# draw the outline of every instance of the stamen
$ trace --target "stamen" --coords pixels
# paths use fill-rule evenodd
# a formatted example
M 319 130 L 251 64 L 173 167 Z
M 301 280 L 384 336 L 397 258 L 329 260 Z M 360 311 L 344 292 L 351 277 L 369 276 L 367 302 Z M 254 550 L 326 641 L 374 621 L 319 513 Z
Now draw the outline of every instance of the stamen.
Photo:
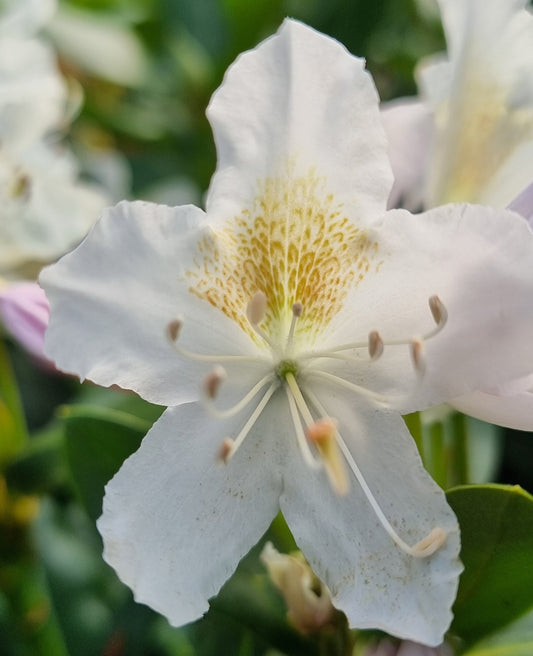
M 187 359 L 196 361 L 207 362 L 256 362 L 262 359 L 267 360 L 267 358 L 259 355 L 250 356 L 244 355 L 228 355 L 206 354 L 196 353 L 188 350 L 180 346 L 178 342 L 184 322 L 182 318 L 176 318 L 167 324 L 166 332 L 169 340 L 178 354 Z
M 377 360 L 382 354 L 384 349 L 384 345 L 383 341 L 381 337 L 377 331 L 370 331 L 368 341 L 368 346 L 369 354 L 372 360 Z
M 247 306 L 246 314 L 249 321 L 254 330 L 265 342 L 273 351 L 277 351 L 277 349 L 263 329 L 259 325 L 266 315 L 267 303 L 266 295 L 261 291 L 257 291 L 252 297 Z
M 310 351 L 299 356 L 299 359 L 329 358 L 342 359 L 349 361 L 356 359 L 348 355 L 341 355 L 341 351 L 356 350 L 362 348 L 368 348 L 371 359 L 377 359 L 383 351 L 384 346 L 399 346 L 411 344 L 413 338 L 402 338 L 383 341 L 377 331 L 372 331 L 367 342 L 356 341 L 340 345 L 331 349 L 320 351 Z M 428 302 L 432 316 L 436 324 L 435 328 L 420 337 L 420 341 L 426 341 L 434 337 L 443 329 L 447 322 L 448 314 L 445 306 L 437 295 L 433 295 L 428 300 Z M 376 346 L 376 355 L 372 356 L 373 350 L 372 339 L 381 342 L 381 346 Z
M 204 379 L 203 389 L 205 394 L 208 399 L 215 399 L 218 394 L 218 391 L 222 382 L 228 377 L 225 370 L 221 365 L 216 365 L 206 376 Z
M 258 325 L 265 317 L 267 306 L 267 301 L 265 293 L 261 291 L 257 291 L 252 297 L 248 304 L 246 312 L 248 319 L 253 326 Z
M 320 469 L 321 463 L 315 459 L 308 445 L 298 410 L 297 404 L 293 394 L 289 387 L 285 387 L 294 428 L 299 448 L 304 461 L 310 468 L 315 470 Z
M 426 368 L 426 364 L 424 343 L 421 338 L 414 338 L 410 345 L 410 351 L 413 364 L 415 369 L 419 375 L 424 375 Z
M 373 401 L 382 404 L 386 404 L 391 400 L 386 397 L 373 391 L 348 381 L 342 378 L 328 372 L 311 369 L 307 371 L 306 375 L 324 379 L 339 385 L 340 386 L 372 400 Z
M 311 442 L 315 443 L 323 460 L 330 483 L 335 492 L 340 495 L 346 495 L 349 490 L 349 482 L 344 462 L 340 453 L 336 438 L 337 428 L 337 422 L 330 418 L 324 417 L 306 428 L 306 433 L 308 438 Z
M 291 373 L 287 373 L 285 379 L 293 396 L 299 411 L 307 425 L 312 425 L 315 421 L 307 405 L 299 387 L 293 374 Z
M 233 457 L 255 424 L 274 393 L 278 387 L 277 383 L 272 383 L 241 430 L 235 439 L 225 438 L 222 443 L 219 453 L 219 458 L 226 464 Z
M 443 545 L 446 540 L 447 534 L 441 527 L 435 527 L 423 538 L 413 546 L 408 545 L 397 533 L 386 517 L 379 504 L 368 485 L 361 471 L 357 465 L 349 449 L 338 431 L 336 431 L 336 437 L 339 446 L 350 468 L 368 500 L 378 519 L 387 533 L 398 547 L 407 554 L 416 558 L 423 558 L 431 556 L 434 553 Z M 325 416 L 327 412 L 313 392 L 309 390 L 306 390 L 307 395 L 317 411 Z
M 176 342 L 179 337 L 183 324 L 183 320 L 180 318 L 176 318 L 170 322 L 167 326 L 167 336 L 171 342 Z
M 428 302 L 432 315 L 437 326 L 442 327 L 446 324 L 448 317 L 447 309 L 446 308 L 438 296 L 436 295 L 430 297 Z
M 230 408 L 223 410 L 217 409 L 211 402 L 211 398 L 207 395 L 203 398 L 206 409 L 214 416 L 222 419 L 229 418 L 237 414 L 245 408 L 257 394 L 267 383 L 272 382 L 275 378 L 274 374 L 270 373 L 259 380 L 245 396 L 238 402 Z
M 231 455 L 233 450 L 234 442 L 231 438 L 225 438 L 222 443 L 219 452 L 219 460 L 225 464 L 227 463 Z
M 303 305 L 299 302 L 295 302 L 292 307 L 292 316 L 291 323 L 287 340 L 286 345 L 286 350 L 288 351 L 292 345 L 296 323 L 298 318 L 302 317 L 303 309 Z

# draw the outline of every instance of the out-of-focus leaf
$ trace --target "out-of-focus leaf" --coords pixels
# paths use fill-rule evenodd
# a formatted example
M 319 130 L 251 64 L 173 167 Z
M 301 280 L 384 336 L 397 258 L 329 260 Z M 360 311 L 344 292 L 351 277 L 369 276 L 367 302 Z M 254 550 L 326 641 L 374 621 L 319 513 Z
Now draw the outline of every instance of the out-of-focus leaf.
M 40 494 L 49 492 L 61 486 L 67 479 L 63 447 L 63 429 L 58 423 L 54 423 L 47 429 L 33 436 L 24 451 L 7 466 L 5 473 L 6 481 L 11 489 L 28 494 Z
M 67 458 L 72 474 L 73 482 L 91 518 L 95 521 L 101 513 L 104 490 L 105 485 L 119 469 L 123 461 L 138 448 L 144 436 L 151 426 L 150 422 L 127 413 L 107 408 L 84 406 L 71 406 L 63 409 L 63 418 L 65 422 L 65 445 Z
M 533 557 L 533 497 L 517 486 L 484 485 L 454 488 L 447 493 L 448 501 L 457 515 L 461 528 L 462 544 L 461 557 L 466 569 L 461 577 L 458 594 L 454 608 L 454 619 L 451 630 L 469 646 L 510 623 L 533 607 L 533 569 L 531 565 Z
M 533 613 L 532 611 L 509 626 L 477 644 L 471 649 L 466 652 L 463 656 L 531 656 L 533 653 Z
M 7 348 L 0 335 L 0 461 L 0 465 L 10 460 L 26 443 L 27 435 L 22 406 L 13 370 Z

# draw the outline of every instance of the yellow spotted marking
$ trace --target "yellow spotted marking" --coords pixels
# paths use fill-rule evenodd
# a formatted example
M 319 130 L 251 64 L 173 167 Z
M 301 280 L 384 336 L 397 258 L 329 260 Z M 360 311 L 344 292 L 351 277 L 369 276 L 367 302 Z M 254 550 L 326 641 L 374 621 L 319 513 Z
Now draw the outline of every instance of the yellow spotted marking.
M 292 315 L 292 304 L 302 302 L 303 314 L 298 321 L 295 340 L 304 336 L 307 343 L 314 342 L 341 308 L 348 292 L 364 278 L 378 249 L 377 243 L 345 216 L 342 207 L 327 190 L 325 181 L 311 169 L 304 177 L 292 177 L 289 170 L 287 176 L 266 179 L 261 185 L 252 206 L 230 220 L 220 229 L 213 229 L 200 240 L 195 260 L 196 268 L 188 272 L 191 292 L 210 303 L 236 322 L 255 339 L 258 338 L 246 319 L 246 306 L 256 291 L 263 291 L 267 299 L 267 311 L 261 326 L 271 339 L 279 343 L 286 338 Z

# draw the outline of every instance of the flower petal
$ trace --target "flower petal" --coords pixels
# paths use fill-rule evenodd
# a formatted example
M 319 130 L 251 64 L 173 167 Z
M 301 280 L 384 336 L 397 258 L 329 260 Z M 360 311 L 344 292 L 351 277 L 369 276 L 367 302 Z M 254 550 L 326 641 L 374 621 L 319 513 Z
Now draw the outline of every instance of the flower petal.
M 533 85 L 532 81 L 533 61 L 533 15 L 525 8 L 526 0 L 487 3 L 482 0 L 439 0 L 448 44 L 449 61 L 448 70 L 440 65 L 439 72 L 449 85 L 447 98 L 432 96 L 433 85 L 426 87 L 428 99 L 434 110 L 437 130 L 428 205 L 457 200 L 467 200 L 505 207 L 533 177 Z
M 431 557 L 417 558 L 405 554 L 393 541 L 382 526 L 358 482 L 352 476 L 349 494 L 341 497 L 333 492 L 323 472 L 310 472 L 296 455 L 290 459 L 290 470 L 285 472 L 281 508 L 299 546 L 315 572 L 329 586 L 334 604 L 346 613 L 351 626 L 361 628 L 379 628 L 395 635 L 431 645 L 439 644 L 451 620 L 450 608 L 455 596 L 461 567 L 458 560 L 459 536 L 457 520 L 447 504 L 443 493 L 424 470 L 412 439 L 399 415 L 387 410 L 380 410 L 364 401 L 321 385 L 314 390 L 330 416 L 339 420 L 339 430 L 385 516 L 404 540 L 412 546 L 438 526 L 447 533 L 446 541 Z
M 452 400 L 450 404 L 459 411 L 487 422 L 506 427 L 524 431 L 533 431 L 533 389 L 528 389 L 514 394 L 504 395 L 480 391 L 475 391 Z
M 423 206 L 425 178 L 429 164 L 433 135 L 433 119 L 429 108 L 423 103 L 411 98 L 404 98 L 381 104 L 381 118 L 389 140 L 389 154 L 394 175 L 394 183 L 388 202 L 389 207 L 396 207 L 400 205 L 405 208 L 414 211 L 419 210 Z
M 509 209 L 518 213 L 529 221 L 533 228 L 533 181 L 509 204 L 508 209 Z
M 45 343 L 46 353 L 62 369 L 105 386 L 114 384 L 136 391 L 147 400 L 164 405 L 173 405 L 198 398 L 198 385 L 209 364 L 186 360 L 176 354 L 165 333 L 170 320 L 183 315 L 185 320 L 179 343 L 196 352 L 219 353 L 249 353 L 253 346 L 249 337 L 231 320 L 189 292 L 185 272 L 195 253 L 201 234 L 210 234 L 204 225 L 204 212 L 192 206 L 173 208 L 140 202 L 130 203 L 124 202 L 104 211 L 103 216 L 86 239 L 76 250 L 42 272 L 40 279 L 51 305 L 51 320 Z
M 327 179 L 327 187 L 337 203 L 344 203 L 347 214 L 365 219 L 377 216 L 384 209 L 392 181 L 384 134 L 379 119 L 377 94 L 371 78 L 364 70 L 364 61 L 350 55 L 341 44 L 296 21 L 286 20 L 276 35 L 266 40 L 252 51 L 241 55 L 228 70 L 221 87 L 213 96 L 207 112 L 213 129 L 218 155 L 217 171 L 213 179 L 207 202 L 208 213 L 216 220 L 223 221 L 239 214 L 252 203 L 258 194 L 258 182 L 273 178 L 305 175 L 312 169 Z
M 19 282 L 0 288 L 0 316 L 5 327 L 29 352 L 44 361 L 44 336 L 49 317 L 49 306 L 44 293 L 37 283 L 29 282 Z
M 57 130 L 61 126 L 66 110 L 67 92 L 66 85 L 58 70 L 55 54 L 48 45 L 35 39 L 19 39 L 1 35 L 0 41 L 0 74 L 2 83 L 0 89 L 0 144 L 3 152 L 6 148 L 12 153 L 27 147 L 36 139 L 40 138 L 51 129 Z
M 273 413 L 262 416 L 255 428 L 226 466 L 216 462 L 222 440 L 234 429 L 239 429 L 238 420 L 223 422 L 210 418 L 202 407 L 196 404 L 187 404 L 167 410 L 145 438 L 139 450 L 125 462 L 119 472 L 106 487 L 102 517 L 98 520 L 98 527 L 104 539 L 104 557 L 123 581 L 134 590 L 136 600 L 147 604 L 167 617 L 172 625 L 181 625 L 200 617 L 208 608 L 207 600 L 215 594 L 234 570 L 242 556 L 257 542 L 279 509 L 278 501 L 281 485 L 279 461 L 281 448 L 272 430 L 268 433 L 261 429 L 261 421 L 266 426 L 273 421 L 276 403 L 271 406 Z
M 0 36 L 16 36 L 20 37 L 31 36 L 46 24 L 50 20 L 57 8 L 57 0 L 8 0 L 2 3 L 2 16 L 0 22 Z
M 470 205 L 447 205 L 416 216 L 401 210 L 389 211 L 373 237 L 379 245 L 376 268 L 368 273 L 353 293 L 328 341 L 332 345 L 363 338 L 372 330 L 378 330 L 385 343 L 384 355 L 374 363 L 363 357 L 361 363 L 345 368 L 344 376 L 391 397 L 390 402 L 403 413 L 443 402 L 474 390 L 487 389 L 533 372 L 533 343 L 530 337 L 533 332 L 532 274 L 533 270 L 533 234 L 526 220 L 513 212 Z M 448 310 L 448 321 L 440 333 L 425 342 L 427 367 L 424 376 L 416 375 L 410 360 L 409 341 L 432 330 L 435 326 L 428 305 L 428 298 L 437 294 Z M 387 342 L 404 340 L 404 346 L 387 346 Z

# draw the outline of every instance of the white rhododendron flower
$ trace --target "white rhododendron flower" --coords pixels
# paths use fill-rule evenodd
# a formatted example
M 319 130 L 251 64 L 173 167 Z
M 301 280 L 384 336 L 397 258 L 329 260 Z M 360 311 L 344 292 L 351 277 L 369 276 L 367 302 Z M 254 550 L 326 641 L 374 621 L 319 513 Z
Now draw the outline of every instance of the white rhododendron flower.
M 338 43 L 294 21 L 286 21 L 276 35 L 237 59 L 207 109 L 218 151 L 218 165 L 207 198 L 207 209 L 124 202 L 106 211 L 81 246 L 40 275 L 52 308 L 46 351 L 60 368 L 103 385 L 117 384 L 168 408 L 107 487 L 99 529 L 104 537 L 105 557 L 138 599 L 164 614 L 176 626 L 201 617 L 212 598 L 281 508 L 302 553 L 354 627 L 374 627 L 426 644 L 439 645 L 450 622 L 460 572 L 458 524 L 441 491 L 425 471 L 401 414 L 427 407 L 479 387 L 523 374 L 533 364 L 532 232 L 517 213 L 464 205 L 446 206 L 416 217 L 404 210 L 385 212 L 392 180 L 375 89 L 362 61 L 352 56 Z
M 526 0 L 439 0 L 448 46 L 447 58 L 436 58 L 419 69 L 420 100 L 400 99 L 383 105 L 382 116 L 390 142 L 390 155 L 396 181 L 388 203 L 392 206 L 399 203 L 408 208 L 431 207 L 447 201 L 482 202 L 498 208 L 509 206 L 530 220 L 533 216 L 533 107 L 533 15 L 525 8 Z M 533 430 L 533 374 L 454 399 L 453 406 L 468 414 L 490 422 L 523 430 Z

